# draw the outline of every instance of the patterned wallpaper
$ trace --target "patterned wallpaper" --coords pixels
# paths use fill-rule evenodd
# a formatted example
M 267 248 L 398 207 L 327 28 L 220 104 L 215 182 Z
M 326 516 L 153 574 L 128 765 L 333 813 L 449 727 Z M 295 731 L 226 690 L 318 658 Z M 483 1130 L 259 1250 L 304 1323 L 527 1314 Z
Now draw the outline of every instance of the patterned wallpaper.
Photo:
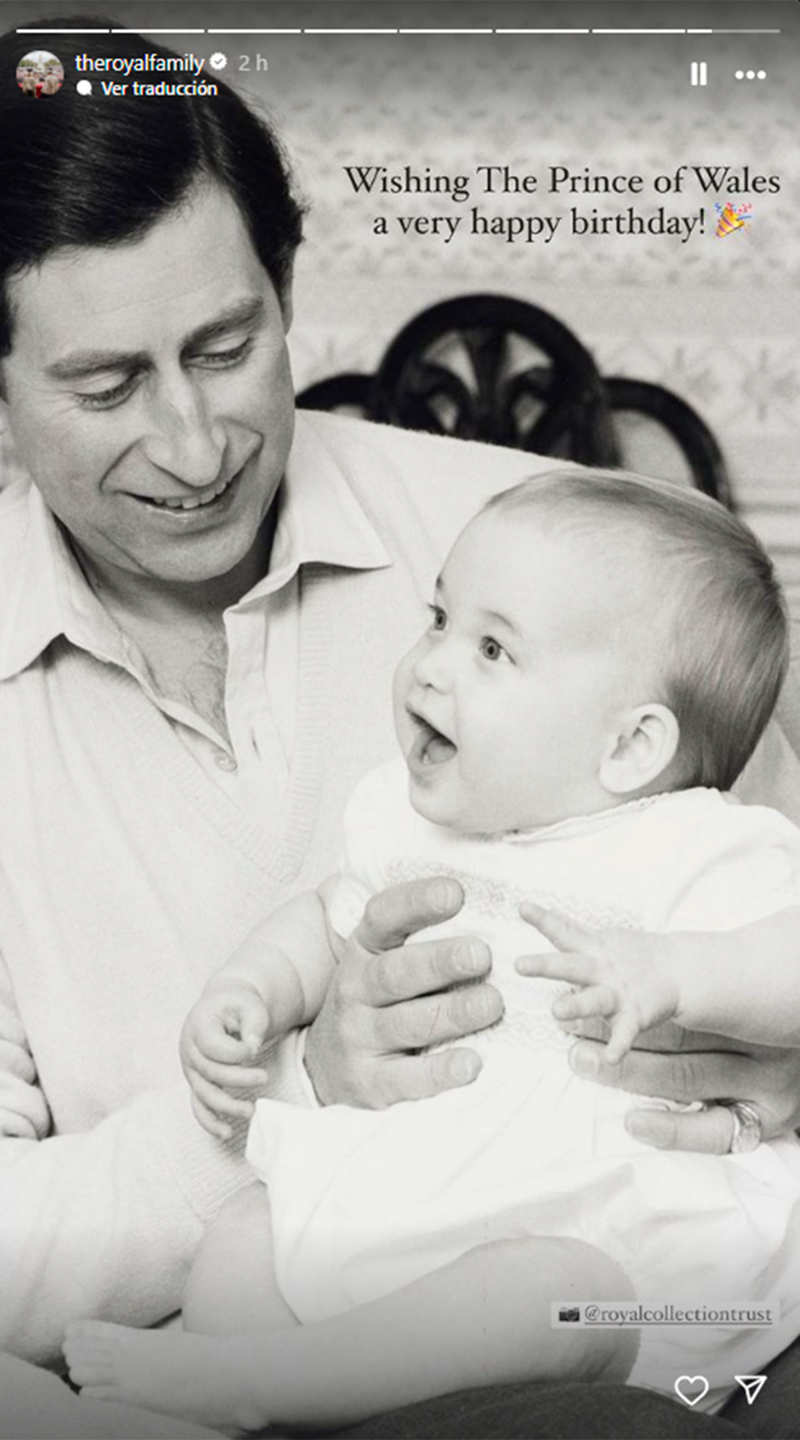
M 447 296 L 487 290 L 526 298 L 552 311 L 581 337 L 603 371 L 657 381 L 687 398 L 706 419 L 723 447 L 739 503 L 773 549 L 800 603 L 800 523 L 796 437 L 800 391 L 800 228 L 796 224 L 798 103 L 788 52 L 774 41 L 733 35 L 713 39 L 571 36 L 542 38 L 460 37 L 293 38 L 269 43 L 269 72 L 238 76 L 244 92 L 268 107 L 287 136 L 300 185 L 313 202 L 298 263 L 293 354 L 298 385 L 345 368 L 371 368 L 396 330 L 418 310 Z M 753 201 L 750 226 L 724 238 L 715 237 L 715 198 L 689 183 L 681 196 L 656 196 L 650 182 L 679 165 L 720 166 L 780 177 L 779 193 L 733 195 L 734 202 Z M 641 175 L 648 188 L 642 195 L 485 195 L 473 182 L 478 165 L 507 165 L 518 175 L 547 176 L 549 166 L 564 166 L 572 173 Z M 451 240 L 401 234 L 397 216 L 468 214 L 475 203 L 484 214 L 564 217 L 550 244 L 468 234 L 465 218 Z M 705 233 L 687 241 L 667 235 L 570 235 L 570 206 L 603 217 L 634 208 L 649 215 L 662 204 L 679 217 L 704 209 Z M 471 199 L 459 204 L 448 195 L 367 197 L 353 192 L 344 166 L 385 166 L 390 174 L 470 175 Z M 491 24 L 598 24 L 596 6 L 528 6 L 492 5 Z M 684 467 L 652 426 L 628 433 L 630 463 L 678 475 Z M 697 16 L 655 4 L 646 6 L 648 24 L 710 24 Z M 610 24 L 641 24 L 645 6 L 601 7 Z M 713 25 L 741 26 L 744 6 L 713 5 Z M 689 61 L 707 57 L 711 74 L 707 89 L 689 86 Z M 735 69 L 768 69 L 766 81 L 735 81 Z M 776 24 L 774 7 L 759 5 L 758 24 Z M 376 213 L 387 217 L 389 235 L 370 233 Z M 485 8 L 475 6 L 474 23 L 487 20 Z
M 776 549 L 800 553 L 800 522 L 795 517 L 795 437 L 800 379 L 797 297 L 800 280 L 800 228 L 797 224 L 798 116 L 795 58 L 800 31 L 795 7 L 779 3 L 566 4 L 494 3 L 278 3 L 160 0 L 155 23 L 152 3 L 117 3 L 114 14 L 131 27 L 189 24 L 200 27 L 398 25 L 599 25 L 636 25 L 742 27 L 794 26 L 793 41 L 762 36 L 367 36 L 173 37 L 173 46 L 205 55 L 223 48 L 230 59 L 224 75 L 276 121 L 285 136 L 301 189 L 312 203 L 297 267 L 291 348 L 298 387 L 343 368 L 371 368 L 395 330 L 422 307 L 451 295 L 489 290 L 533 300 L 573 328 L 605 371 L 659 381 L 686 397 L 712 426 L 726 454 L 739 501 Z M 780 176 L 778 193 L 744 190 L 725 199 L 752 202 L 752 217 L 744 230 L 716 238 L 714 202 L 689 175 L 682 194 L 655 195 L 651 181 L 680 165 L 729 166 L 747 185 L 755 174 Z M 469 176 L 471 196 L 461 204 L 446 194 L 354 194 L 345 166 L 384 166 L 388 175 Z M 663 204 L 671 216 L 694 218 L 696 230 L 685 244 L 680 235 L 570 234 L 570 206 L 598 219 L 633 209 L 649 217 Z M 550 166 L 565 166 L 572 173 L 641 175 L 646 187 L 642 195 L 542 194 Z M 512 216 L 561 218 L 550 244 L 469 233 L 472 205 L 492 219 Z M 540 178 L 538 194 L 486 195 L 474 179 L 478 165 L 499 165 Z M 402 234 L 398 218 L 463 217 L 453 238 Z M 709 87 L 689 86 L 690 60 L 707 59 Z M 766 68 L 764 81 L 735 81 L 736 68 Z M 32 14 L 28 6 L 5 5 L 10 24 Z M 375 216 L 385 217 L 388 234 L 371 233 Z
M 330 40 L 283 41 L 267 76 L 241 76 L 243 88 L 271 104 L 290 142 L 299 180 L 314 202 L 297 271 L 296 367 L 301 384 L 343 366 L 371 366 L 398 325 L 423 306 L 448 295 L 490 289 L 543 304 L 576 330 L 604 369 L 666 383 L 697 405 L 733 456 L 743 482 L 750 482 L 749 464 L 775 441 L 768 479 L 787 478 L 800 381 L 800 343 L 786 316 L 800 283 L 800 234 L 792 216 L 798 169 L 795 104 L 783 66 L 772 67 L 768 82 L 733 82 L 708 94 L 688 86 L 688 59 L 698 51 L 684 36 L 650 41 L 571 36 L 542 42 L 495 36 L 440 40 L 375 36 L 343 52 Z M 717 213 L 695 183 L 681 196 L 502 196 L 477 193 L 460 206 L 448 196 L 382 195 L 377 203 L 353 192 L 343 167 L 361 164 L 440 175 L 472 175 L 477 165 L 506 164 L 516 173 L 546 176 L 549 166 L 562 165 L 574 173 L 639 174 L 648 182 L 679 164 L 725 166 L 781 177 L 782 191 L 753 198 L 750 227 L 723 239 L 712 234 Z M 468 234 L 465 219 L 452 239 L 402 235 L 396 217 L 420 213 L 443 216 L 469 212 L 475 202 L 486 215 L 560 215 L 563 222 L 550 244 Z M 633 206 L 646 215 L 664 203 L 680 217 L 704 207 L 706 232 L 682 244 L 679 236 L 574 236 L 566 232 L 571 207 L 603 217 Z M 711 72 L 730 73 L 754 54 L 753 41 L 734 36 L 716 39 Z M 388 218 L 389 235 L 373 236 L 370 221 L 378 212 Z

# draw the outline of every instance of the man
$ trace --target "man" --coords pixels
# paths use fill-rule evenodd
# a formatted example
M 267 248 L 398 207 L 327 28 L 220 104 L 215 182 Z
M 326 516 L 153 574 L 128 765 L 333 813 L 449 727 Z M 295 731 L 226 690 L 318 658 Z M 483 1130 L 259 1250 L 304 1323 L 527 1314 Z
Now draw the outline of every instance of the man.
M 222 1147 L 195 1126 L 177 1061 L 177 1029 L 204 981 L 265 912 L 333 868 L 342 804 L 357 777 L 392 751 L 389 680 L 396 658 L 411 642 L 439 560 L 462 523 L 487 495 L 547 462 L 324 417 L 295 417 L 285 338 L 291 318 L 291 268 L 302 221 L 277 145 L 236 97 L 89 105 L 72 91 L 23 120 L 13 76 L 20 40 L 2 41 L 2 129 L 8 177 L 0 220 L 0 373 L 5 421 L 24 480 L 0 499 L 0 692 L 4 805 L 0 822 L 0 1035 L 2 1274 L 0 1337 L 15 1354 L 45 1363 L 56 1356 L 67 1318 L 84 1313 L 150 1325 L 174 1311 L 203 1225 L 246 1181 L 240 1137 Z M 459 908 L 458 886 L 438 881 L 375 898 L 304 1047 L 296 1036 L 265 1056 L 268 1093 L 297 1100 L 382 1105 L 470 1081 L 478 1063 L 471 1051 L 413 1052 L 490 1024 L 500 1014 L 499 996 L 486 984 L 439 993 L 445 985 L 486 974 L 491 960 L 481 943 L 403 945 L 410 934 Z M 700 1056 L 686 1077 L 661 1056 L 634 1057 L 626 1084 L 664 1094 L 748 1095 L 779 1130 L 793 1120 L 800 1086 L 794 1057 Z M 720 1106 L 678 1125 L 675 1142 L 727 1149 L 731 1118 Z M 84 39 L 99 54 L 143 54 L 159 47 L 130 35 Z M 32 203 L 38 218 L 34 234 L 22 222 Z

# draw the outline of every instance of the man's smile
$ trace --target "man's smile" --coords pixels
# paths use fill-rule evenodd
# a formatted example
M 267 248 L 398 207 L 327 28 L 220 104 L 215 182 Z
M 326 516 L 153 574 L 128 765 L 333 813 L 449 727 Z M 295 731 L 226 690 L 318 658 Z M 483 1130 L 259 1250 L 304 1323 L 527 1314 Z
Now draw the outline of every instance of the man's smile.
M 170 498 L 140 497 L 159 507 L 184 510 L 204 507 L 218 498 L 228 489 L 234 477 L 220 481 L 208 491 L 186 497 Z
M 211 511 L 216 515 L 231 502 L 239 488 L 238 483 L 242 475 L 244 466 L 236 474 L 205 489 L 184 497 L 161 497 L 131 494 L 130 498 L 154 512 L 185 520 L 191 517 L 198 519 L 210 515 Z

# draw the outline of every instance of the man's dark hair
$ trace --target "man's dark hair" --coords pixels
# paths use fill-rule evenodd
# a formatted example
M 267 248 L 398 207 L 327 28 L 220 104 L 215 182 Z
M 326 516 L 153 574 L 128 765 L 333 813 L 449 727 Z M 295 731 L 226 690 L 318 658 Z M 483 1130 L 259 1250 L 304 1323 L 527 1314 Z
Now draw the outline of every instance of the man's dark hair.
M 77 94 L 70 69 L 58 94 L 32 106 L 22 94 L 15 79 L 18 62 L 38 39 L 9 32 L 0 37 L 0 359 L 11 350 L 13 318 L 7 296 L 7 279 L 42 261 L 51 251 L 68 246 L 107 245 L 140 238 L 201 179 L 217 182 L 230 193 L 246 225 L 256 251 L 280 298 L 290 281 L 293 256 L 301 239 L 304 208 L 294 194 L 288 164 L 277 136 L 214 71 L 201 78 L 217 87 L 218 94 L 161 97 L 103 96 L 100 81 L 125 79 L 118 73 L 86 74 L 95 87 L 91 97 Z M 134 33 L 59 36 L 56 43 L 62 56 L 84 53 L 92 57 L 175 56 L 177 52 Z M 118 21 L 77 15 L 27 22 L 30 29 L 114 27 Z M 172 70 L 159 73 L 132 72 L 131 79 L 189 81 L 191 76 Z

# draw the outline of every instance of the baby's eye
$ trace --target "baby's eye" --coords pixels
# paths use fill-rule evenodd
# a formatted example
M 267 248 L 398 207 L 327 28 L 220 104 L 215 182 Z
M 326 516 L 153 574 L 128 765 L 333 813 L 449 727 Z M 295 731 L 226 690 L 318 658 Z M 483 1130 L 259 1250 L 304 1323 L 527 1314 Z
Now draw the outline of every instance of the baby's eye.
M 434 631 L 441 631 L 446 628 L 447 620 L 446 614 L 442 607 L 435 605 L 429 605 L 428 608 L 431 616 L 430 629 Z
M 511 658 L 503 646 L 495 639 L 491 636 L 483 636 L 480 642 L 479 649 L 480 653 L 485 659 L 493 662 L 501 660 L 511 661 Z

